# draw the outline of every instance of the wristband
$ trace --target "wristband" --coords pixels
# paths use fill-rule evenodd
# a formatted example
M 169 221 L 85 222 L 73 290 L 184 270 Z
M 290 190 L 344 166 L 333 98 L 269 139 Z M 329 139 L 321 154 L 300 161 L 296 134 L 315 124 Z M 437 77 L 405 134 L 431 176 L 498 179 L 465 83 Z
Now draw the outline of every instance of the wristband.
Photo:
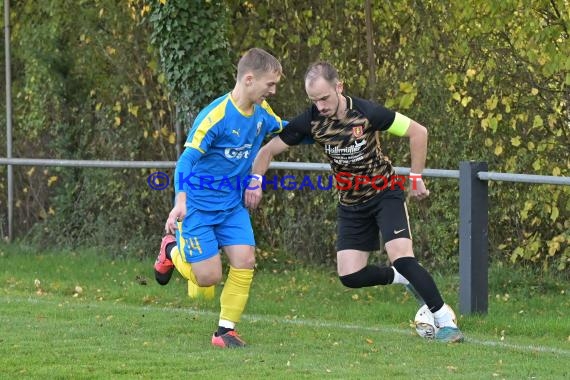
M 409 175 L 409 179 L 412 181 L 416 181 L 416 180 L 420 181 L 424 181 L 422 179 L 422 174 L 419 174 L 410 172 Z
M 262 184 L 263 182 L 263 176 L 258 174 L 251 174 L 250 176 L 251 178 L 256 180 Z

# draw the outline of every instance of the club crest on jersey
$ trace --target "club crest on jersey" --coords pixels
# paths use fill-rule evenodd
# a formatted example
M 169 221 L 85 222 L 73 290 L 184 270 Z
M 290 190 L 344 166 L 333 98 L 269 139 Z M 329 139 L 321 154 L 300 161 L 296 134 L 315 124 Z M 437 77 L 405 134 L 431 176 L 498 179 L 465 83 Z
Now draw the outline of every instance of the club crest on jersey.
M 362 137 L 363 133 L 363 126 L 354 126 L 352 129 L 353 136 L 356 138 L 358 138 Z
M 256 135 L 257 136 L 259 135 L 261 130 L 262 124 L 262 123 L 260 120 L 257 124 Z

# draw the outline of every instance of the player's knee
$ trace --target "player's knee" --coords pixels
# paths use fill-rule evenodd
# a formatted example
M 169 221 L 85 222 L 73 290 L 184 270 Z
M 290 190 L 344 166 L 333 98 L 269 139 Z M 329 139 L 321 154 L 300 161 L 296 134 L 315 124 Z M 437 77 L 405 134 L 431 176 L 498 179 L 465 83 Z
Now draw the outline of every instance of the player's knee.
M 242 268 L 240 269 L 254 269 L 256 261 L 255 260 L 255 255 L 253 255 L 245 257 L 242 263 Z
M 204 273 L 200 275 L 196 275 L 196 281 L 198 286 L 203 287 L 208 287 L 220 283 L 222 279 L 222 273 L 219 271 L 214 271 L 210 272 Z
M 359 288 L 363 287 L 362 278 L 360 271 L 358 272 L 357 272 L 342 276 L 338 276 L 341 282 L 345 287 L 352 288 Z
M 386 243 L 385 246 L 386 252 L 391 262 L 393 262 L 399 258 L 404 257 L 414 257 L 413 249 L 411 245 L 407 239 L 395 239 L 397 240 L 392 240 Z
M 255 260 L 255 256 L 256 255 L 253 254 L 249 255 L 245 255 L 237 259 L 233 258 L 230 263 L 231 266 L 237 269 L 254 269 L 256 261 Z

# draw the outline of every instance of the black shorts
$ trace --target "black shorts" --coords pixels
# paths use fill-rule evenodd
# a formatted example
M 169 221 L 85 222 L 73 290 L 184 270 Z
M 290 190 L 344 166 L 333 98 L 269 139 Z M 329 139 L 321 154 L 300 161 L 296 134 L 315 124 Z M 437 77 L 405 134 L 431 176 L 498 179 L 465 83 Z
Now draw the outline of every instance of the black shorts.
M 383 191 L 368 201 L 362 204 L 346 206 L 341 204 L 337 205 L 337 251 L 352 249 L 371 252 L 380 248 L 380 232 L 384 243 L 397 238 L 411 238 L 411 234 L 407 209 L 405 202 L 405 193 L 400 189 Z

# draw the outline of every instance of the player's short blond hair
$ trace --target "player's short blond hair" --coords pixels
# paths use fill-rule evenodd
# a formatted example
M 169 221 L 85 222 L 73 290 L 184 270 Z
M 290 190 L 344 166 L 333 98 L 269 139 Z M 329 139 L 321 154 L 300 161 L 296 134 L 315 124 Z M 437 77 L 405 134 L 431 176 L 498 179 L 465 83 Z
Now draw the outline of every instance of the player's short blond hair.
M 258 48 L 252 48 L 246 52 L 238 62 L 237 75 L 238 80 L 242 78 L 247 72 L 253 72 L 254 74 L 269 73 L 275 73 L 282 74 L 282 68 L 281 64 L 274 56 L 262 49 Z

